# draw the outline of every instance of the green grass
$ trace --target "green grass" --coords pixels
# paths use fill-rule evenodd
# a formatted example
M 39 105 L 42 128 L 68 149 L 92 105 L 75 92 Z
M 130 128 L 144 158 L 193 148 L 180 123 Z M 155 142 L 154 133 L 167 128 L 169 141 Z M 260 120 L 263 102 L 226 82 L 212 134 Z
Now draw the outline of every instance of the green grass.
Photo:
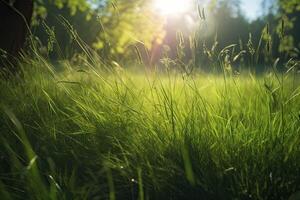
M 59 73 L 49 71 L 51 65 L 46 62 L 28 60 L 22 78 L 0 79 L 0 133 L 0 197 L 6 199 L 197 199 L 286 199 L 300 192 L 300 82 L 298 77 L 291 74 L 280 74 L 272 73 L 255 77 L 248 73 L 238 76 L 221 76 L 198 73 L 188 78 L 173 72 L 163 74 L 147 73 L 134 73 L 124 70 L 117 70 L 113 72 L 87 71 L 68 69 Z

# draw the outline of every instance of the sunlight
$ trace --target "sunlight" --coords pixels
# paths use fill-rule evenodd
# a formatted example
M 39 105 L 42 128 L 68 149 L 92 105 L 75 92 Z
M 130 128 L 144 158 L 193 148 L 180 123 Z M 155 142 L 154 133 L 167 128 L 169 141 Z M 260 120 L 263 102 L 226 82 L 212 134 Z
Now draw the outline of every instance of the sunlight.
M 186 12 L 190 9 L 191 5 L 191 1 L 189 0 L 154 0 L 154 5 L 157 10 L 163 15 L 170 15 L 181 14 Z

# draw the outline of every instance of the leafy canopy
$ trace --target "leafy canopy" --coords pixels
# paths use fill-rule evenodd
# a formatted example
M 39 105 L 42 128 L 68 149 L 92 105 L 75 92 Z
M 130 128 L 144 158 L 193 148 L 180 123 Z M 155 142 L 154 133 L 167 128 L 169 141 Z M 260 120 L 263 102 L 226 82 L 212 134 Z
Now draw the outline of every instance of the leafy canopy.
M 97 42 L 93 46 L 97 49 L 109 48 L 110 53 L 115 54 L 121 54 L 125 53 L 126 49 L 132 45 L 139 43 L 143 44 L 146 48 L 150 49 L 153 43 L 161 43 L 164 36 L 163 26 L 162 19 L 157 15 L 150 9 L 149 1 L 141 0 L 130 0 L 126 1 L 122 0 L 115 0 L 107 3 L 105 7 L 101 10 L 99 20 L 103 28 L 103 30 L 99 36 Z

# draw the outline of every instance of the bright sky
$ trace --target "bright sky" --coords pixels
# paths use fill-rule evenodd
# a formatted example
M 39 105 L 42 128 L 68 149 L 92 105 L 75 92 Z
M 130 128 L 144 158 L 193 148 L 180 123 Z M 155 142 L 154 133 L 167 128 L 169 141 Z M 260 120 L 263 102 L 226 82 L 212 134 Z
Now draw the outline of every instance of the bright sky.
M 241 0 L 241 5 L 242 9 L 246 16 L 249 20 L 253 20 L 262 14 L 261 5 L 263 0 Z

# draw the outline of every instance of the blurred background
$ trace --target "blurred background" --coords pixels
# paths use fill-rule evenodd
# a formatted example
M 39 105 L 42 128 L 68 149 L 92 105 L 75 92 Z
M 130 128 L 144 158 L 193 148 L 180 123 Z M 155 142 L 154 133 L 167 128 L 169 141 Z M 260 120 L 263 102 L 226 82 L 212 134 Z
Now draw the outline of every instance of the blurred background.
M 239 58 L 239 65 L 251 65 L 251 59 L 256 61 L 255 69 L 272 63 L 278 56 L 282 60 L 289 58 L 299 58 L 300 38 L 300 0 L 198 0 L 173 1 L 163 0 L 67 0 L 35 0 L 32 30 L 41 51 L 53 60 L 70 59 L 75 59 L 82 51 L 70 33 L 70 29 L 74 30 L 86 44 L 92 48 L 104 59 L 122 61 L 136 60 L 139 54 L 147 65 L 161 64 L 161 58 L 166 55 L 171 58 L 178 56 L 178 44 L 180 43 L 184 59 L 188 61 L 191 57 L 195 57 L 194 64 L 198 67 L 204 69 L 208 68 L 214 60 L 214 52 L 220 51 L 225 47 L 232 44 L 236 45 L 234 50 L 244 55 Z M 259 51 L 254 60 L 254 51 Z

